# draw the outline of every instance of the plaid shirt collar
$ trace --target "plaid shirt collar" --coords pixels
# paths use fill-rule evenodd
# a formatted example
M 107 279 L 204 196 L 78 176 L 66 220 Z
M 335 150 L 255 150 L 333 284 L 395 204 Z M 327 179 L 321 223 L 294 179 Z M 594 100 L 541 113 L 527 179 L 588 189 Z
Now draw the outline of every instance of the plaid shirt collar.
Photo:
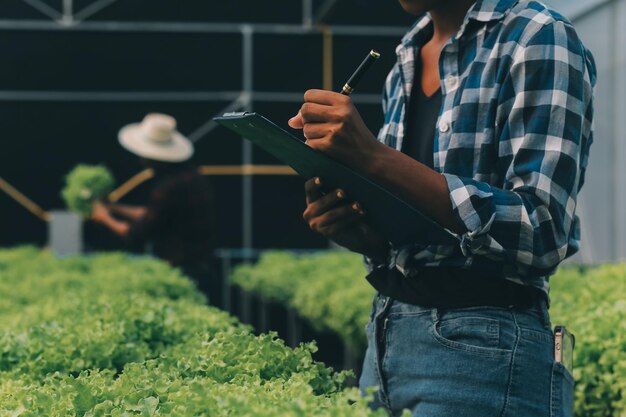
M 474 20 L 481 22 L 488 22 L 502 19 L 513 6 L 518 3 L 518 0 L 478 0 L 470 10 L 467 15 L 467 19 Z
M 418 19 L 411 29 L 405 35 L 396 49 L 396 53 L 400 67 L 399 69 L 403 87 L 404 98 L 407 103 L 412 89 L 412 75 L 414 72 L 414 61 L 415 51 L 423 46 L 432 37 L 433 31 L 432 19 L 427 12 L 422 18 Z M 518 0 L 478 0 L 469 10 L 461 27 L 455 36 L 450 39 L 449 43 L 452 43 L 463 36 L 468 26 L 469 22 L 473 20 L 486 23 L 503 19 L 509 10 L 518 3 Z M 396 149 L 400 150 L 402 143 L 402 136 L 396 143 Z

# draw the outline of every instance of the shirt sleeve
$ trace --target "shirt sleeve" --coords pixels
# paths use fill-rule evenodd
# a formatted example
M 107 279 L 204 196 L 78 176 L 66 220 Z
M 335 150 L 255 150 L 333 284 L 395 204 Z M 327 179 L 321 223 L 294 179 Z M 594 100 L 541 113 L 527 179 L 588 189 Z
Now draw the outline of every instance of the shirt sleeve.
M 467 231 L 461 238 L 461 248 L 465 256 L 480 255 L 513 263 L 522 276 L 540 276 L 550 274 L 563 259 L 573 253 L 570 239 L 576 225 L 575 213 L 577 194 L 583 181 L 589 147 L 591 143 L 592 94 L 595 72 L 592 59 L 569 24 L 558 21 L 543 25 L 525 44 L 519 46 L 503 85 L 498 110 L 498 157 L 499 171 L 505 174 L 502 188 L 461 176 L 445 174 L 455 218 Z

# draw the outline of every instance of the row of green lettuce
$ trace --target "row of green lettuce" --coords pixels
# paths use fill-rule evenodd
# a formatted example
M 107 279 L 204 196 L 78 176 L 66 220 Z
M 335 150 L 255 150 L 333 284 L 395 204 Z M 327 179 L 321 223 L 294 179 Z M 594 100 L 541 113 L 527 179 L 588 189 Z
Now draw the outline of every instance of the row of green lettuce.
M 577 337 L 575 352 L 575 369 L 576 387 L 575 408 L 577 417 L 597 417 L 626 416 L 626 265 L 604 265 L 591 268 L 563 267 L 551 278 L 552 296 L 551 310 L 552 322 L 566 324 Z M 264 298 L 277 301 L 297 310 L 299 314 L 319 329 L 335 331 L 354 352 L 362 352 L 365 345 L 364 327 L 367 322 L 374 292 L 365 279 L 365 269 L 360 255 L 337 251 L 304 256 L 281 252 L 266 252 L 255 265 L 241 265 L 233 271 L 232 280 L 239 286 Z
M 158 261 L 119 254 L 107 254 L 59 259 L 33 248 L 0 250 L 0 412 L 1 417 L 52 416 L 296 416 L 383 416 L 384 412 L 372 412 L 355 388 L 346 388 L 346 373 L 337 373 L 310 358 L 315 346 L 308 343 L 292 350 L 273 334 L 255 336 L 250 329 L 226 313 L 205 305 L 204 300 L 190 283 L 175 270 Z
M 357 355 L 362 353 L 366 346 L 364 328 L 368 321 L 374 289 L 364 279 L 365 271 L 362 257 L 345 251 L 335 251 L 319 252 L 308 255 L 297 255 L 280 251 L 271 251 L 263 254 L 256 264 L 243 264 L 234 269 L 231 281 L 246 290 L 269 300 L 276 301 L 294 309 L 317 330 L 330 330 L 336 333 L 349 348 Z

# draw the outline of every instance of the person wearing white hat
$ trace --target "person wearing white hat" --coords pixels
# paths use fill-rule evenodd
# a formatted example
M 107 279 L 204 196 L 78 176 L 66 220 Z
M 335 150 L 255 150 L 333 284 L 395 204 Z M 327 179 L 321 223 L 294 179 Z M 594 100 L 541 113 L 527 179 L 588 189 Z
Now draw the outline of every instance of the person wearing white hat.
M 218 292 L 212 279 L 212 255 L 215 248 L 215 229 L 213 195 L 209 182 L 199 174 L 196 166 L 189 162 L 194 152 L 193 144 L 184 136 L 176 130 L 176 119 L 166 114 L 150 113 L 140 122 L 124 126 L 119 132 L 119 143 L 127 150 L 139 157 L 143 165 L 154 170 L 154 184 L 149 200 L 145 206 L 134 206 L 98 202 L 94 203 L 91 219 L 102 224 L 135 246 L 150 243 L 154 255 L 167 261 L 172 265 L 181 268 L 183 272 L 195 281 L 201 291 L 213 299 Z

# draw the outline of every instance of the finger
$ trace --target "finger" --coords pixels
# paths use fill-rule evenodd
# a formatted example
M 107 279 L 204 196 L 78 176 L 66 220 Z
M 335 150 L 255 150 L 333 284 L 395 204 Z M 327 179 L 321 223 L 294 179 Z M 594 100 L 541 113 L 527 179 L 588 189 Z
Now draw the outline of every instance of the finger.
M 348 228 L 355 227 L 355 225 L 359 225 L 363 219 L 359 216 L 355 217 L 351 217 L 342 219 L 330 225 L 322 227 L 317 232 L 331 239 L 341 233 L 345 233 Z
M 315 103 L 330 106 L 342 103 L 345 103 L 351 99 L 349 97 L 335 92 L 324 90 L 315 89 L 311 89 L 306 91 L 304 95 L 304 101 L 308 103 Z
M 288 124 L 291 128 L 298 129 L 302 129 L 304 125 L 304 120 L 303 122 L 302 116 L 300 112 L 298 112 L 298 114 L 288 120 Z
M 316 201 L 324 195 L 322 191 L 322 180 L 318 177 L 314 177 L 305 182 L 305 190 L 306 200 L 307 206 Z
M 348 204 L 344 191 L 338 189 L 323 196 L 308 205 L 303 216 L 305 220 L 309 221 L 317 217 L 321 216 L 335 207 Z
M 312 139 L 319 139 L 323 138 L 327 136 L 332 132 L 332 128 L 330 124 L 326 123 L 305 123 L 303 130 L 303 135 L 307 140 Z
M 301 108 L 300 112 L 302 116 L 303 123 L 328 122 L 341 122 L 344 115 L 342 109 L 336 106 L 329 106 L 313 103 L 304 103 Z
M 339 232 L 358 221 L 362 220 L 365 215 L 360 212 L 354 210 L 350 204 L 347 204 L 328 211 L 322 215 L 312 220 L 310 224 L 311 228 L 316 231 L 325 235 L 332 235 Z
M 333 154 L 332 144 L 331 140 L 327 137 L 317 138 L 318 139 L 313 138 L 305 140 L 305 144 L 311 148 L 321 152 L 326 153 L 332 156 Z

